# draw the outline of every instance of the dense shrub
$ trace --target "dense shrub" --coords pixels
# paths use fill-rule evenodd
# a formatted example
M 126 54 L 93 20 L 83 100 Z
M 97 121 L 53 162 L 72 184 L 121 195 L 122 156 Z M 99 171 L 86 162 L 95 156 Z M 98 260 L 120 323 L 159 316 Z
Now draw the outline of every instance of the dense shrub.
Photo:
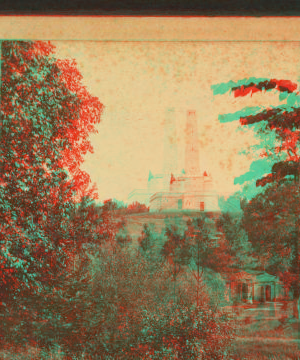
M 196 308 L 194 283 L 190 274 L 184 272 L 177 280 L 177 294 L 174 300 L 173 283 L 169 267 L 166 263 L 154 264 L 138 253 L 131 254 L 125 247 L 112 248 L 109 244 L 101 247 L 99 252 L 90 256 L 89 279 L 85 276 L 78 280 L 77 291 L 66 305 L 64 312 L 64 320 L 59 324 L 69 323 L 69 331 L 60 333 L 60 343 L 73 354 L 83 352 L 92 358 L 105 359 L 110 356 L 117 359 L 199 359 L 225 359 L 229 350 L 233 334 L 233 324 L 228 315 L 217 309 L 212 307 L 203 285 L 200 304 Z M 68 309 L 73 303 L 73 310 Z

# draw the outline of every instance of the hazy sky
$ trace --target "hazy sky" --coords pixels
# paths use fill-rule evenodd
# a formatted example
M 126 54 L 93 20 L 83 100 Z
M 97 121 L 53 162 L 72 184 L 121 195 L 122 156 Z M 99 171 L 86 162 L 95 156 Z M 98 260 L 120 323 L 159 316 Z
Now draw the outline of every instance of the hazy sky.
M 83 76 L 83 80 L 91 94 L 98 97 L 105 107 L 101 122 L 98 127 L 98 134 L 91 136 L 94 153 L 87 156 L 83 167 L 97 185 L 100 200 L 114 198 L 125 201 L 132 190 L 146 188 L 149 170 L 154 173 L 162 171 L 163 161 L 163 122 L 167 107 L 175 107 L 178 129 L 179 162 L 183 162 L 184 129 L 187 109 L 194 109 L 197 114 L 201 163 L 200 167 L 212 175 L 217 189 L 221 194 L 235 191 L 239 188 L 233 185 L 234 178 L 249 170 L 251 159 L 239 154 L 240 151 L 254 142 L 251 133 L 236 132 L 237 124 L 219 124 L 217 114 L 233 112 L 248 106 L 279 104 L 278 94 L 274 91 L 261 94 L 257 93 L 250 97 L 235 99 L 231 94 L 213 97 L 211 88 L 213 84 L 252 77 L 260 77 L 297 80 L 299 71 L 298 60 L 300 52 L 297 43 L 261 42 L 95 42 L 65 41 L 55 43 L 58 57 L 75 59 Z

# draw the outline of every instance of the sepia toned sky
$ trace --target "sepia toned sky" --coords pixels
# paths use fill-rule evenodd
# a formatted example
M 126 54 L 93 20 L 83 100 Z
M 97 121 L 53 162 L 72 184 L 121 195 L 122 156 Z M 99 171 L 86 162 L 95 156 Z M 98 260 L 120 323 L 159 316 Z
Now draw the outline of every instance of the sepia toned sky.
M 94 153 L 87 156 L 83 167 L 98 186 L 99 200 L 114 198 L 125 201 L 132 190 L 146 188 L 149 170 L 154 173 L 162 171 L 163 161 L 163 124 L 166 108 L 175 108 L 178 133 L 179 162 L 183 169 L 186 111 L 192 109 L 197 112 L 200 153 L 200 167 L 212 175 L 217 191 L 221 194 L 228 194 L 240 188 L 233 185 L 234 178 L 244 173 L 250 168 L 251 158 L 238 153 L 255 142 L 251 132 L 238 132 L 236 123 L 219 124 L 218 114 L 235 112 L 246 106 L 273 105 L 279 104 L 278 94 L 274 91 L 261 94 L 257 93 L 245 98 L 235 98 L 229 94 L 213 97 L 211 85 L 232 80 L 235 81 L 251 77 L 286 79 L 297 81 L 299 74 L 298 62 L 300 51 L 298 42 L 149 42 L 53 41 L 59 58 L 70 58 L 75 59 L 83 76 L 83 81 L 92 95 L 97 96 L 105 107 L 101 122 L 98 127 L 98 134 L 91 136 Z

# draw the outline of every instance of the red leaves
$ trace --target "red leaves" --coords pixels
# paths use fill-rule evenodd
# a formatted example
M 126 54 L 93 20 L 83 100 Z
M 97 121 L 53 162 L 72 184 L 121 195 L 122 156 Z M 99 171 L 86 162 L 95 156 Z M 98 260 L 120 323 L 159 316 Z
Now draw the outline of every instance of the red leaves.
M 95 124 L 99 123 L 103 107 L 99 100 L 89 94 L 86 88 L 82 83 L 82 76 L 78 70 L 75 61 L 65 60 L 57 60 L 53 59 L 54 47 L 50 43 L 42 42 L 4 42 L 2 47 L 3 65 L 2 72 L 4 88 L 2 93 L 4 120 L 9 116 L 8 126 L 14 124 L 5 136 L 7 144 L 4 148 L 5 157 L 8 149 L 13 148 L 17 153 L 16 158 L 20 159 L 22 169 L 26 167 L 22 160 L 26 154 L 30 154 L 32 159 L 39 157 L 47 157 L 52 162 L 59 162 L 59 166 L 67 168 L 71 177 L 78 175 L 74 182 L 74 189 L 82 194 L 88 191 L 90 182 L 88 176 L 84 177 L 79 168 L 84 160 L 83 156 L 88 152 L 92 152 L 92 147 L 88 138 L 89 134 L 96 131 Z M 31 167 L 24 172 L 21 176 L 26 176 Z M 81 181 L 77 181 L 80 176 Z M 18 147 L 22 144 L 23 148 Z
M 242 97 L 259 91 L 275 89 L 281 92 L 286 92 L 290 93 L 294 92 L 297 88 L 297 84 L 289 80 L 280 80 L 273 79 L 269 80 L 257 83 L 258 84 L 251 83 L 247 85 L 243 85 L 236 87 L 232 88 L 234 95 L 234 97 Z
M 76 94 L 80 105 L 77 108 L 78 116 L 71 119 L 72 125 L 68 129 L 66 136 L 70 145 L 70 150 L 65 150 L 64 152 L 63 165 L 66 166 L 73 176 L 79 173 L 79 166 L 83 161 L 82 155 L 93 150 L 87 135 L 96 131 L 95 124 L 99 123 L 101 114 L 103 110 L 103 106 L 97 98 L 90 95 L 87 90 L 86 87 L 81 84 L 82 77 L 77 68 L 75 61 L 59 60 L 57 62 L 58 67 L 61 71 L 60 78 L 65 84 L 69 90 Z M 83 184 L 78 181 L 78 175 L 75 181 L 77 189 L 78 191 Z M 90 179 L 85 175 L 85 184 L 87 185 Z M 82 171 L 80 178 L 84 176 Z
M 235 90 L 234 91 L 234 97 L 245 96 L 251 93 L 251 95 L 256 92 L 261 91 L 261 90 L 254 86 L 244 87 L 246 86 L 241 86 L 241 87 Z
M 96 189 L 91 187 L 89 175 L 80 170 L 85 154 L 92 151 L 89 134 L 96 131 L 95 124 L 99 123 L 103 106 L 98 99 L 90 95 L 85 86 L 81 83 L 82 77 L 73 61 L 56 61 L 53 55 L 54 47 L 50 43 L 42 42 L 3 41 L 2 46 L 2 101 L 1 105 L 3 126 L 1 133 L 0 155 L 1 161 L 1 196 L 1 237 L 4 244 L 11 242 L 13 246 L 8 246 L 17 267 L 16 274 L 10 270 L 11 264 L 3 266 L 7 269 L 5 279 L 10 284 L 19 277 L 20 286 L 26 285 L 23 276 L 26 271 L 26 282 L 30 280 L 30 275 L 38 277 L 42 281 L 53 280 L 54 275 L 50 274 L 48 265 L 55 267 L 63 266 L 64 251 L 59 247 L 70 240 L 63 225 L 69 220 L 70 209 L 74 204 L 74 194 L 77 190 L 79 199 L 83 193 L 94 194 Z M 39 247 L 31 247 L 29 243 L 40 242 Z M 21 268 L 26 263 L 26 269 Z M 30 286 L 35 286 L 33 281 Z
M 272 80 L 277 83 L 277 86 L 279 91 L 283 91 L 294 92 L 297 88 L 297 84 L 296 84 L 289 80 Z

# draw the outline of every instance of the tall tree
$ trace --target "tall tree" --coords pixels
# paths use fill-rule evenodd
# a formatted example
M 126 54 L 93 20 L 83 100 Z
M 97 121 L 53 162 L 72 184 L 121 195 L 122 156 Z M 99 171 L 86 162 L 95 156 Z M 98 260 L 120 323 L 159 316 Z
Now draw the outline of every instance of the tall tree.
M 268 187 L 264 193 L 259 194 L 248 203 L 244 210 L 243 220 L 244 226 L 255 251 L 260 260 L 261 268 L 267 270 L 272 273 L 279 274 L 284 282 L 290 283 L 294 299 L 294 307 L 293 311 L 294 317 L 299 318 L 298 302 L 299 300 L 299 234 L 299 219 L 300 213 L 299 209 L 300 195 L 299 185 L 290 180 Z
M 161 234 L 155 231 L 155 227 L 154 224 L 145 224 L 144 223 L 143 228 L 141 235 L 138 239 L 140 252 L 141 252 L 144 257 L 151 261 L 156 262 L 160 260 L 160 254 L 162 250 L 163 243 Z
M 189 255 L 190 255 L 189 264 L 196 281 L 197 289 L 196 301 L 198 306 L 200 301 L 199 296 L 201 288 L 204 282 L 203 280 L 205 274 L 209 278 L 211 274 L 209 274 L 210 270 L 217 272 L 225 271 L 230 265 L 230 259 L 224 239 L 221 237 L 216 225 L 215 220 L 204 215 L 197 218 L 187 221 L 187 229 L 185 232 L 185 237 Z
M 216 222 L 217 227 L 219 232 L 224 239 L 226 244 L 225 245 L 226 251 L 228 254 L 228 260 L 226 266 L 233 269 L 246 269 L 253 268 L 257 267 L 257 260 L 254 253 L 251 242 L 249 242 L 248 235 L 244 227 L 243 221 L 242 214 L 234 214 L 227 212 L 220 215 Z
M 300 290 L 299 242 L 300 236 L 299 228 L 300 224 L 299 212 L 295 202 L 298 204 L 298 195 L 300 164 L 299 148 L 300 134 L 300 98 L 297 84 L 289 80 L 263 79 L 252 78 L 245 80 L 215 85 L 212 87 L 214 95 L 221 94 L 232 91 L 235 97 L 241 97 L 258 92 L 275 90 L 279 92 L 280 99 L 286 102 L 276 107 L 266 107 L 246 108 L 233 114 L 220 115 L 219 120 L 223 122 L 238 120 L 242 126 L 251 126 L 260 141 L 259 145 L 252 147 L 253 152 L 257 153 L 260 158 L 252 163 L 249 172 L 236 179 L 235 183 L 242 183 L 246 181 L 255 180 L 257 186 L 263 186 L 274 184 L 272 188 L 267 190 L 265 194 L 258 195 L 249 206 L 244 208 L 246 219 L 251 222 L 248 227 L 250 234 L 250 239 L 255 240 L 251 234 L 252 223 L 259 215 L 263 220 L 261 227 L 268 230 L 267 236 L 274 235 L 273 242 L 273 253 L 268 250 L 269 242 L 265 237 L 261 237 L 262 241 L 257 249 L 264 252 L 265 258 L 272 262 L 277 262 L 276 257 L 280 254 L 287 257 L 286 261 L 290 260 L 290 253 L 293 257 L 291 270 L 295 276 L 293 289 L 294 297 L 294 316 L 299 318 L 299 311 L 298 306 Z M 280 223 L 286 230 L 291 221 L 293 225 L 291 231 L 275 231 Z M 287 233 L 287 238 L 281 233 Z M 253 212 L 250 217 L 249 211 Z M 291 179 L 295 184 L 291 184 Z
M 178 226 L 170 224 L 166 227 L 165 231 L 165 235 L 168 240 L 165 242 L 161 251 L 162 256 L 168 261 L 172 268 L 173 279 L 174 283 L 174 303 L 176 300 L 176 282 L 179 274 L 183 266 L 188 264 L 190 259 L 190 255 L 189 248 L 184 235 L 180 230 Z
M 91 193 L 89 176 L 80 170 L 80 165 L 86 152 L 93 151 L 87 135 L 96 131 L 95 125 L 99 122 L 103 106 L 97 98 L 91 96 L 81 82 L 82 78 L 74 61 L 56 59 L 54 55 L 54 46 L 47 42 L 4 41 L 2 45 L 1 117 L 0 170 L 0 276 L 3 298 L 12 291 L 16 294 L 28 287 L 35 290 L 54 285 L 60 271 L 68 259 L 66 255 L 73 245 L 68 228 L 68 222 L 73 210 L 76 198 Z

